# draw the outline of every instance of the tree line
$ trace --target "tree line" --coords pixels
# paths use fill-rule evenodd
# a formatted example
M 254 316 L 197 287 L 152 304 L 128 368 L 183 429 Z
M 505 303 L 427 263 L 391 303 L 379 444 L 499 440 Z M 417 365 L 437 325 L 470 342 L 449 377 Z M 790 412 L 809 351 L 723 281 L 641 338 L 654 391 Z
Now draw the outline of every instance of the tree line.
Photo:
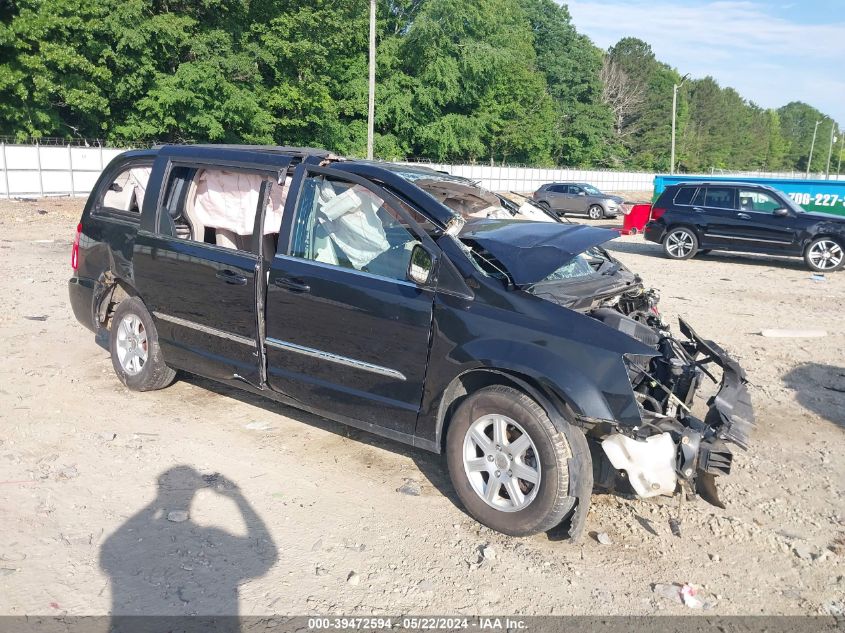
M 0 0 L 0 135 L 18 137 L 103 138 L 113 143 L 193 142 L 264 143 L 322 146 L 343 154 L 362 156 L 366 146 L 368 15 L 367 0 Z M 412 157 L 436 160 L 668 170 L 672 90 L 682 80 L 678 71 L 657 59 L 647 42 L 626 37 L 605 52 L 576 30 L 566 7 L 551 0 L 378 0 L 378 50 L 375 155 L 389 159 Z M 708 77 L 685 82 L 678 95 L 677 158 L 679 171 L 719 169 L 805 170 L 815 122 L 821 120 L 811 169 L 824 171 L 832 120 L 808 104 L 794 101 L 777 110 L 761 108 Z

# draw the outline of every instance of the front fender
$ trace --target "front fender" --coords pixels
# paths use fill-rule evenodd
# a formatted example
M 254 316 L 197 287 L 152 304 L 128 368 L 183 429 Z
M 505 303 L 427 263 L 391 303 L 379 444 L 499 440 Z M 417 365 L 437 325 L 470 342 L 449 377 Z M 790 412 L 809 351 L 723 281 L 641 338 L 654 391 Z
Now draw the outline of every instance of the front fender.
M 555 350 L 529 342 L 518 342 L 488 338 L 474 340 L 453 350 L 452 360 L 464 366 L 498 369 L 523 375 L 529 377 L 546 390 L 556 394 L 568 404 L 576 414 L 589 418 L 612 421 L 625 425 L 635 426 L 641 422 L 639 411 L 621 355 L 573 341 L 566 341 L 565 350 Z

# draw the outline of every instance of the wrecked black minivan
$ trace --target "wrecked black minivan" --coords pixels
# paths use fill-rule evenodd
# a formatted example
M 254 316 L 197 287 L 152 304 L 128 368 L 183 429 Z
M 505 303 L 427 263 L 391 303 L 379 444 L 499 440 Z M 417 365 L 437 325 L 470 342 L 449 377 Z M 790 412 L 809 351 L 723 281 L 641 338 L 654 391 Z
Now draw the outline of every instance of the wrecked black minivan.
M 106 168 L 86 204 L 73 247 L 70 298 L 75 315 L 110 350 L 116 375 L 131 390 L 166 388 L 181 370 L 225 382 L 289 405 L 434 452 L 445 452 L 454 489 L 471 515 L 490 527 L 510 535 L 527 535 L 565 524 L 574 537 L 582 531 L 594 483 L 606 489 L 621 486 L 641 497 L 691 492 L 719 505 L 714 479 L 731 471 L 731 444 L 746 447 L 753 418 L 743 370 L 725 351 L 681 321 L 679 335 L 673 334 L 657 310 L 658 295 L 601 247 L 617 234 L 600 228 L 563 223 L 525 201 L 521 206 L 468 181 L 426 168 L 341 159 L 319 149 L 246 146 L 167 146 L 122 154 Z M 717 383 L 704 414 L 694 416 L 694 397 L 705 379 Z

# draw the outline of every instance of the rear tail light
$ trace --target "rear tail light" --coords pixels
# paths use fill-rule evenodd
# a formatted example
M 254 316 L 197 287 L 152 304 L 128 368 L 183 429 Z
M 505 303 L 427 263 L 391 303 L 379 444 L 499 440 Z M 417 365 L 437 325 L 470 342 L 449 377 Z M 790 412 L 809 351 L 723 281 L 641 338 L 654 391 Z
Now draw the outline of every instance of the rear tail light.
M 652 207 L 651 212 L 651 218 L 652 220 L 656 220 L 658 219 L 665 213 L 666 209 L 664 208 L 656 207 Z
M 76 232 L 73 243 L 71 257 L 71 265 L 73 270 L 77 271 L 78 269 L 79 245 L 82 226 L 80 222 L 77 227 Z

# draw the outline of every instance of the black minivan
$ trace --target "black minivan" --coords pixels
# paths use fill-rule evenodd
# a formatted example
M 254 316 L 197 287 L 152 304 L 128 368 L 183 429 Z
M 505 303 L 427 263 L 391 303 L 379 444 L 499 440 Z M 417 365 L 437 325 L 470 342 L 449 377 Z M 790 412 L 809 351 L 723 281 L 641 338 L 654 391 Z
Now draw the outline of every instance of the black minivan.
M 717 344 L 699 337 L 682 321 L 680 337 L 672 334 L 656 309 L 657 295 L 600 246 L 617 234 L 603 229 L 561 223 L 530 203 L 520 205 L 466 181 L 426 168 L 341 159 L 319 149 L 246 146 L 167 146 L 122 154 L 105 169 L 86 204 L 73 247 L 70 298 L 75 315 L 110 350 L 116 375 L 128 388 L 142 391 L 167 387 L 182 369 L 424 449 L 446 454 L 451 479 L 466 509 L 482 523 L 513 536 L 548 530 L 567 520 L 571 536 L 582 532 L 593 484 L 608 489 L 620 486 L 643 497 L 689 490 L 718 505 L 713 477 L 731 470 L 730 442 L 746 447 L 753 418 L 743 370 Z M 695 415 L 693 397 L 705 376 L 720 382 L 702 415 Z

